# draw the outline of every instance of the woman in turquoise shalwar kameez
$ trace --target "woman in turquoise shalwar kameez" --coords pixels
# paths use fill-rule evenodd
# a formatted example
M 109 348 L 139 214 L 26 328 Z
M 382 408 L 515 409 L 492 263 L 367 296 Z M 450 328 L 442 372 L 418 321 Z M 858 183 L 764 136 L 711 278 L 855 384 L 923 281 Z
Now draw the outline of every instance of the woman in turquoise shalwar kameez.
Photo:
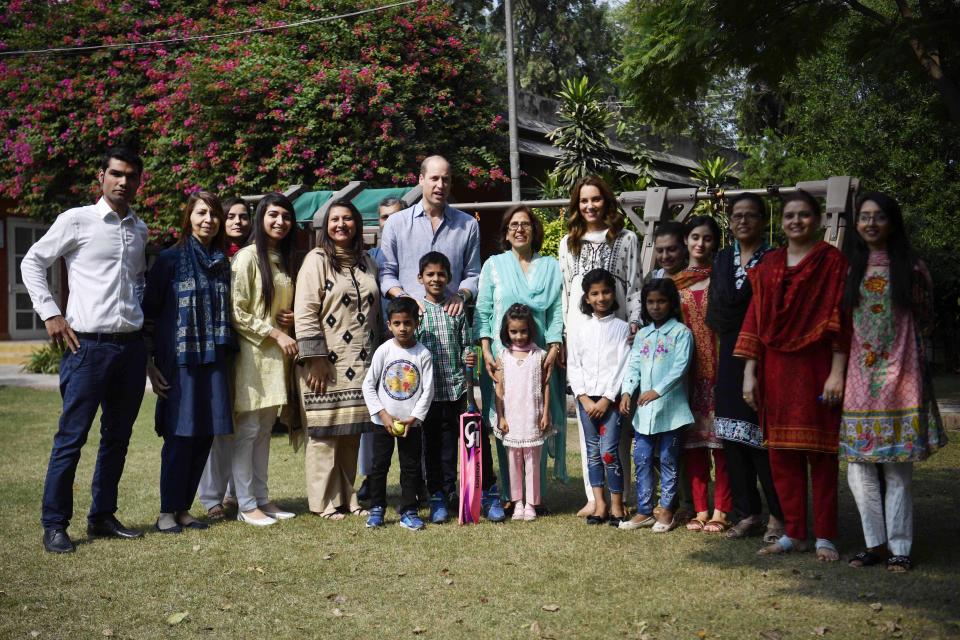
M 565 482 L 567 478 L 565 461 L 566 437 L 565 375 L 555 364 L 562 341 L 562 278 L 557 259 L 538 254 L 543 240 L 543 229 L 539 219 L 524 206 L 520 205 L 507 210 L 502 220 L 500 230 L 504 252 L 488 259 L 481 270 L 476 309 L 476 334 L 481 340 L 485 365 L 480 381 L 485 427 L 489 428 L 495 418 L 493 375 L 496 375 L 496 361 L 503 346 L 500 341 L 500 327 L 504 313 L 514 303 L 524 304 L 531 308 L 537 329 L 536 344 L 547 351 L 545 365 L 550 371 L 551 423 L 558 433 L 547 440 L 545 447 L 548 455 L 541 457 L 541 493 L 545 495 L 547 458 L 554 458 L 553 477 Z M 506 452 L 498 439 L 497 450 L 501 492 L 507 501 L 510 483 Z

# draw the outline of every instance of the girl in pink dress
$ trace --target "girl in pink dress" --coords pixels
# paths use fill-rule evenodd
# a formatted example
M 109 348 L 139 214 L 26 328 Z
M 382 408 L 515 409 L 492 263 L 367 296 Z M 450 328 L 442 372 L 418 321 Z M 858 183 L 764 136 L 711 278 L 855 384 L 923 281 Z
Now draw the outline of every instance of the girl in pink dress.
M 515 501 L 513 519 L 531 521 L 536 518 L 536 506 L 540 504 L 540 459 L 544 442 L 552 433 L 549 417 L 550 395 L 548 381 L 543 374 L 545 352 L 535 344 L 536 329 L 531 309 L 524 304 L 514 304 L 509 307 L 502 320 L 500 338 L 505 348 L 501 351 L 497 364 L 499 375 L 496 381 L 496 400 L 497 422 L 493 430 L 508 452 L 510 472 L 511 494 Z

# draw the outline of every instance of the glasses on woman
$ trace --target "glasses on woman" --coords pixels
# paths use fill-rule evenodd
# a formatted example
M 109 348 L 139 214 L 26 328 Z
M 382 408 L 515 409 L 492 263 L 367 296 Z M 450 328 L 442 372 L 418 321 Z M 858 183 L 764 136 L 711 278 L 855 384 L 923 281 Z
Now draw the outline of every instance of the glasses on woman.
M 761 220 L 762 218 L 761 214 L 757 212 L 751 212 L 747 213 L 737 213 L 730 216 L 731 222 L 737 223 L 742 222 L 746 220 L 755 221 Z
M 520 222 L 515 221 L 508 224 L 508 229 L 515 231 L 521 229 L 528 230 L 532 228 L 532 223 L 528 221 L 524 221 Z
M 870 214 L 860 213 L 857 217 L 857 222 L 861 224 L 885 224 L 888 222 L 888 218 L 885 213 L 879 212 L 881 213 Z

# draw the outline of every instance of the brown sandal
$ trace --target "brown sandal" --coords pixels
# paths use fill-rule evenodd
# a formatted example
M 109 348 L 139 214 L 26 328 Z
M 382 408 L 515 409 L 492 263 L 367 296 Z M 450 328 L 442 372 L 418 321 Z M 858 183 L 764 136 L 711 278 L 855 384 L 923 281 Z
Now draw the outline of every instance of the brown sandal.
M 207 517 L 211 520 L 223 520 L 226 516 L 226 512 L 225 507 L 221 504 L 217 504 L 207 510 Z
M 726 521 L 716 520 L 710 519 L 703 527 L 703 532 L 711 534 L 722 534 L 730 528 L 730 523 Z
M 686 523 L 685 527 L 688 531 L 692 531 L 696 532 L 703 531 L 709 520 L 703 520 L 696 517 L 691 519 Z

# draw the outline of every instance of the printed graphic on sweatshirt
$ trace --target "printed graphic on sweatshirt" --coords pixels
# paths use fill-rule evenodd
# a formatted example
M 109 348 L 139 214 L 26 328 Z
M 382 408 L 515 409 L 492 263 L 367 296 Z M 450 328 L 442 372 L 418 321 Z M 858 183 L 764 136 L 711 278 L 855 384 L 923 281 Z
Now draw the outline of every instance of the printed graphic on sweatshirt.
M 421 378 L 421 372 L 415 364 L 405 359 L 391 361 L 385 368 L 383 376 L 383 387 L 390 398 L 399 401 L 408 400 L 416 394 L 420 388 Z

